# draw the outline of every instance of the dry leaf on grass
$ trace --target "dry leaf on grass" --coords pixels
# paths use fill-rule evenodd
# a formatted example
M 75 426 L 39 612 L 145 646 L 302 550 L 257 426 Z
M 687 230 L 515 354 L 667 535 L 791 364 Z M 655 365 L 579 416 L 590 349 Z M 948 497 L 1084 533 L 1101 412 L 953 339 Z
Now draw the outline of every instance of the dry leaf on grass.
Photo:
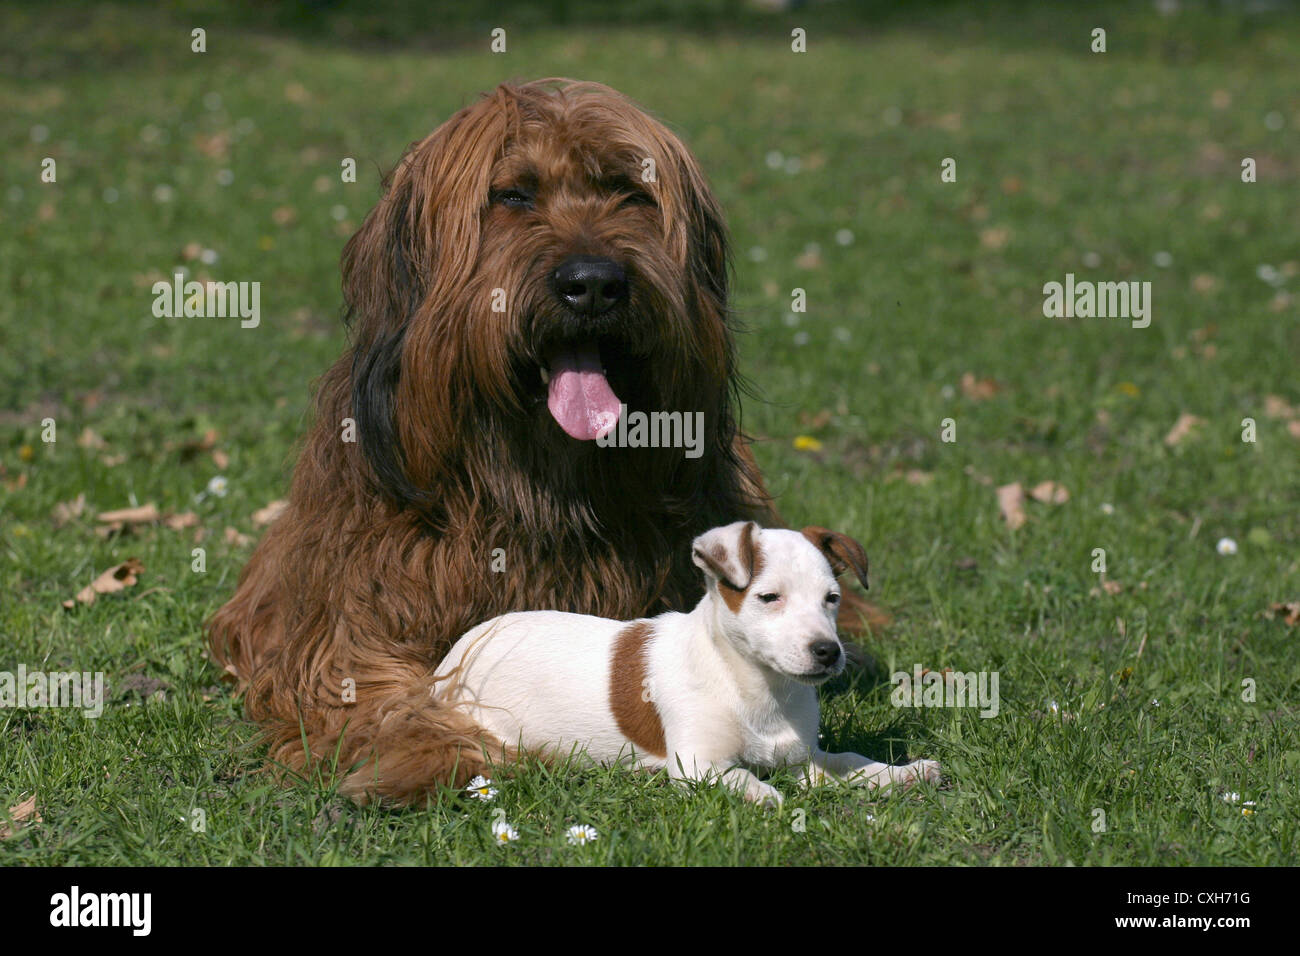
M 812 248 L 806 248 L 795 260 L 795 266 L 800 269 L 809 270 L 820 269 L 823 265 L 823 260 L 820 251 L 814 247 Z
M 1202 425 L 1205 421 L 1198 416 L 1183 412 L 1164 439 L 1164 443 L 1170 447 L 1176 446 L 1184 440 L 1196 426 Z
M 224 539 L 226 543 L 239 547 L 245 547 L 251 544 L 253 539 L 250 536 L 240 533 L 236 528 L 228 526 L 224 532 Z
M 107 442 L 97 433 L 90 428 L 86 426 L 75 442 L 79 447 L 92 450 L 101 450 L 107 447 Z
M 1093 587 L 1090 591 L 1090 596 L 1100 596 L 1103 592 L 1108 595 L 1114 596 L 1120 593 L 1124 590 L 1124 586 L 1119 582 L 1108 580 L 1103 580 L 1099 587 Z
M 1004 227 L 990 227 L 980 231 L 980 241 L 982 246 L 989 249 L 996 250 L 1003 248 L 1011 237 L 1011 231 Z
M 178 451 L 181 461 L 190 461 L 202 453 L 214 449 L 219 436 L 216 429 L 208 429 L 202 436 L 196 439 L 189 439 L 184 441 L 171 443 L 167 446 L 168 450 Z
M 138 580 L 138 576 L 145 568 L 137 558 L 129 558 L 124 562 L 102 573 L 89 585 L 77 594 L 75 600 L 64 600 L 63 607 L 71 609 L 78 602 L 89 605 L 93 603 L 99 595 L 113 593 L 135 585 Z
M 1015 530 L 1024 525 L 1027 519 L 1024 509 L 1025 499 L 1024 489 L 1019 482 L 1001 486 L 996 489 L 998 504 L 1003 518 L 1010 529 Z
M 254 528 L 260 528 L 268 526 L 278 518 L 288 506 L 288 500 L 279 499 L 271 502 L 266 506 L 253 513 L 251 520 Z
M 1285 624 L 1292 627 L 1300 626 L 1300 601 L 1292 601 L 1294 602 L 1274 603 L 1269 606 L 1269 617 L 1281 617 Z
M 977 379 L 972 372 L 963 373 L 960 384 L 963 395 L 969 399 L 977 401 L 990 399 L 1002 390 L 1003 386 L 993 379 Z
M 219 449 L 214 449 L 211 454 L 212 459 L 214 464 L 219 470 L 223 471 L 227 469 L 229 465 L 229 456 L 223 451 Z
M 1029 493 L 1032 498 L 1040 503 L 1057 504 L 1063 504 L 1069 501 L 1070 497 L 1068 489 L 1062 484 L 1048 480 L 1036 485 Z
M 197 514 L 193 512 L 180 513 L 170 514 L 163 519 L 163 524 L 170 529 L 175 530 L 182 530 L 187 528 L 196 526 L 199 521 Z
M 1272 418 L 1292 419 L 1300 416 L 1300 410 L 1292 406 L 1281 396 L 1270 394 L 1265 397 L 1264 404 L 1265 416 Z
M 1300 420 L 1294 420 L 1289 422 L 1287 426 L 1289 434 L 1293 437 L 1300 439 Z
M 24 823 L 38 823 L 43 821 L 37 807 L 35 794 L 30 798 L 8 809 L 8 815 L 15 825 L 13 827 L 5 823 L 0 823 L 0 839 L 8 839 L 24 828 L 16 825 Z
M 801 424 L 811 428 L 816 429 L 824 427 L 832 421 L 833 415 L 829 409 L 823 409 L 815 413 L 805 411 L 800 411 L 798 415 L 798 419 Z
M 120 526 L 135 524 L 144 524 L 155 523 L 163 517 L 154 504 L 150 503 L 142 506 L 98 513 L 96 520 L 104 524 Z
M 75 499 L 57 504 L 52 510 L 51 515 L 56 528 L 61 528 L 82 515 L 86 504 L 85 494 L 81 493 Z

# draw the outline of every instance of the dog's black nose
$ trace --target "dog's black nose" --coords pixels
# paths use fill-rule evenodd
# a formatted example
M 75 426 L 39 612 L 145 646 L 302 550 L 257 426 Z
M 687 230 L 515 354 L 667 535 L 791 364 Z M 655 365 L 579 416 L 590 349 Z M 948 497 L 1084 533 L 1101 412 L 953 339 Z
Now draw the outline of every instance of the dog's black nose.
M 608 258 L 591 256 L 574 256 L 562 263 L 551 276 L 554 292 L 563 303 L 579 314 L 595 316 L 606 312 L 627 298 L 628 286 L 625 272 L 617 263 Z
M 814 659 L 818 664 L 828 667 L 834 665 L 838 660 L 841 652 L 839 642 L 827 640 L 819 640 L 811 644 L 809 649 Z

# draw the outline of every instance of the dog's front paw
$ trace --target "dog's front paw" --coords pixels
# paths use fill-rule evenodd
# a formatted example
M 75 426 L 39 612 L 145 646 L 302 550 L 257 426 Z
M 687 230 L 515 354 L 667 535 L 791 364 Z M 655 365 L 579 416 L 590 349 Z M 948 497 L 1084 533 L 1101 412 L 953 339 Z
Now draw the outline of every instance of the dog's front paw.
M 782 794 L 774 787 L 760 781 L 754 781 L 746 788 L 744 796 L 747 801 L 755 803 L 766 809 L 780 809 L 784 799 Z
M 930 760 L 918 760 L 907 765 L 908 775 L 905 782 L 908 787 L 921 780 L 937 785 L 941 780 L 942 776 L 940 764 L 936 761 Z

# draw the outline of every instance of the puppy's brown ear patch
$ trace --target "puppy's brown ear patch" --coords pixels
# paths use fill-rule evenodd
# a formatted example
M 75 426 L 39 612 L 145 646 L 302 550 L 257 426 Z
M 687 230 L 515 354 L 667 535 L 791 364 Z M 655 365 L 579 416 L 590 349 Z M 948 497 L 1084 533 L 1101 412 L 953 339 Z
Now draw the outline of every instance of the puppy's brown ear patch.
M 637 749 L 658 757 L 667 757 L 666 742 L 661 718 L 653 700 L 646 700 L 648 665 L 646 656 L 648 644 L 653 632 L 650 622 L 632 622 L 616 635 L 612 654 L 609 696 L 611 710 L 620 731 Z
M 763 569 L 764 561 L 762 550 L 754 536 L 757 526 L 753 521 L 712 530 L 696 539 L 693 548 L 693 558 L 696 565 L 709 572 L 717 579 L 719 593 L 732 613 L 738 613 L 750 585 Z
M 868 579 L 868 560 L 863 546 L 854 539 L 844 534 L 815 526 L 802 528 L 801 533 L 822 552 L 837 576 L 847 569 L 852 569 L 855 575 L 864 588 L 869 588 Z

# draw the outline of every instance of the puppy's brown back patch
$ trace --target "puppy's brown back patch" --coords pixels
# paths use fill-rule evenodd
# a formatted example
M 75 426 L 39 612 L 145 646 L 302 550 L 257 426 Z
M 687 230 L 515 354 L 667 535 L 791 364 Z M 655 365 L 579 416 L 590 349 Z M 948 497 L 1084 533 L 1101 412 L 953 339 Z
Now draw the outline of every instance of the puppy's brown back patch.
M 653 701 L 645 699 L 648 673 L 647 646 L 652 633 L 652 626 L 647 622 L 633 622 L 616 634 L 612 653 L 609 696 L 611 709 L 619 729 L 638 749 L 658 757 L 666 757 L 666 742 L 661 718 Z

